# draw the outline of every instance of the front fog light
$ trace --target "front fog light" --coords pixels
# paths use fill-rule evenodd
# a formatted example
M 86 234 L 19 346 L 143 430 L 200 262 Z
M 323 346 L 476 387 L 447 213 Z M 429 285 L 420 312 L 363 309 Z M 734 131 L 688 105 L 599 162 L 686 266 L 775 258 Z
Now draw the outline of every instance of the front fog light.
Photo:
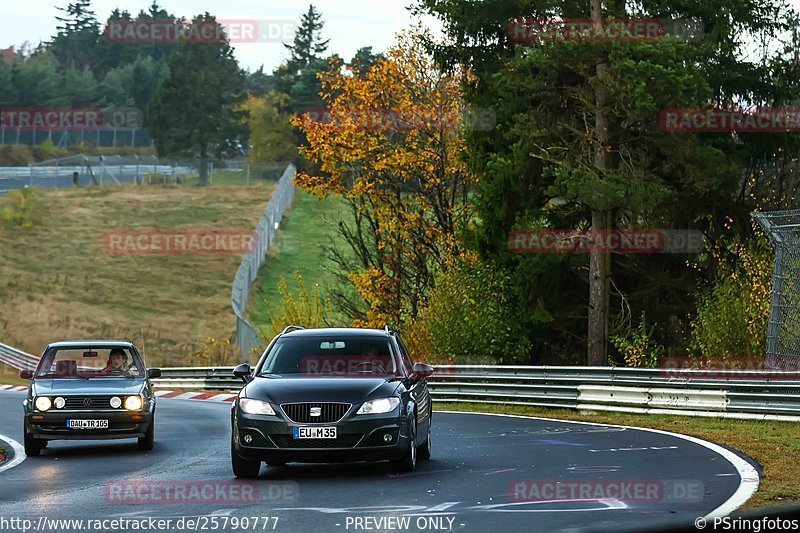
M 61 409 L 65 406 L 65 399 L 61 397 L 57 397 L 54 401 L 54 404 L 56 408 Z
M 388 433 L 383 435 L 383 440 L 388 443 L 392 441 L 393 439 L 391 434 Z
M 243 441 L 248 444 L 249 444 L 252 442 L 253 438 L 250 434 L 245 434 L 243 438 Z
M 142 400 L 140 396 L 131 396 L 125 399 L 125 409 L 132 411 L 137 411 L 141 409 L 143 404 L 142 405 Z
M 51 400 L 47 397 L 43 396 L 41 397 L 37 397 L 35 401 L 35 406 L 37 410 L 42 411 L 46 411 L 50 409 L 51 405 Z

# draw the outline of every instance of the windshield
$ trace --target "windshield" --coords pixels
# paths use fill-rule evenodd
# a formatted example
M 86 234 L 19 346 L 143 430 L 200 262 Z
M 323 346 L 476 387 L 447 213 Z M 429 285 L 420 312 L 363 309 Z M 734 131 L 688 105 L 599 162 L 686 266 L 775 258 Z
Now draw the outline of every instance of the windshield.
M 355 336 L 315 336 L 311 337 L 284 338 L 277 340 L 258 375 L 279 374 L 301 374 L 309 377 L 322 376 L 352 376 L 357 377 L 381 375 L 397 375 L 398 369 L 388 339 L 377 337 Z
M 144 376 L 144 368 L 138 354 L 129 348 L 121 347 L 109 347 L 88 346 L 54 349 L 49 350 L 42 359 L 36 377 L 52 379 L 99 378 L 106 378 L 115 377 L 120 378 Z

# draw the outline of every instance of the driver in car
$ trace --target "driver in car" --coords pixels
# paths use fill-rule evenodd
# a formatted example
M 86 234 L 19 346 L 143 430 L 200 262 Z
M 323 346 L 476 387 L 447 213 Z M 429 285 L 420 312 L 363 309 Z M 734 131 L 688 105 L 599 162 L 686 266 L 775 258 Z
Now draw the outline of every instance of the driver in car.
M 123 349 L 115 348 L 110 351 L 107 365 L 103 372 L 109 373 L 114 372 L 124 372 L 127 370 L 125 364 L 127 361 L 127 355 Z
M 361 373 L 376 373 L 385 374 L 386 370 L 384 365 L 387 364 L 386 357 L 379 353 L 378 347 L 373 345 L 367 345 L 362 351 L 361 359 L 356 365 Z

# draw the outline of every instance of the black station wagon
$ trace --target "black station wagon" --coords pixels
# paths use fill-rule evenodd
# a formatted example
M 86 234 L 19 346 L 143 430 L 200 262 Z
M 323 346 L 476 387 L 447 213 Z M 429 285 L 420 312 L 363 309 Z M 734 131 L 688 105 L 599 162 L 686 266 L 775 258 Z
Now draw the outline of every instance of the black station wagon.
M 417 458 L 428 459 L 431 453 L 432 404 L 426 381 L 435 369 L 421 363 L 414 364 L 400 337 L 388 329 L 305 329 L 290 325 L 270 343 L 254 370 L 247 364 L 237 366 L 233 373 L 247 382 L 232 405 L 231 455 L 233 472 L 238 477 L 251 478 L 257 476 L 262 462 L 272 465 L 281 465 L 287 462 L 337 462 L 390 460 L 395 470 L 408 471 L 415 469 Z

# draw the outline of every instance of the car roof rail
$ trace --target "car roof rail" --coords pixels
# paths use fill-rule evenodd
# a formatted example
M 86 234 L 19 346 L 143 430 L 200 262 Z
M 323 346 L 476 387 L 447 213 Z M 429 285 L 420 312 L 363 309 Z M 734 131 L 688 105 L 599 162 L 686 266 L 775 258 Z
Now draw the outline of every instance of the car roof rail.
M 305 327 L 294 325 L 289 325 L 285 327 L 281 333 L 281 335 L 295 330 L 302 330 L 306 329 Z

